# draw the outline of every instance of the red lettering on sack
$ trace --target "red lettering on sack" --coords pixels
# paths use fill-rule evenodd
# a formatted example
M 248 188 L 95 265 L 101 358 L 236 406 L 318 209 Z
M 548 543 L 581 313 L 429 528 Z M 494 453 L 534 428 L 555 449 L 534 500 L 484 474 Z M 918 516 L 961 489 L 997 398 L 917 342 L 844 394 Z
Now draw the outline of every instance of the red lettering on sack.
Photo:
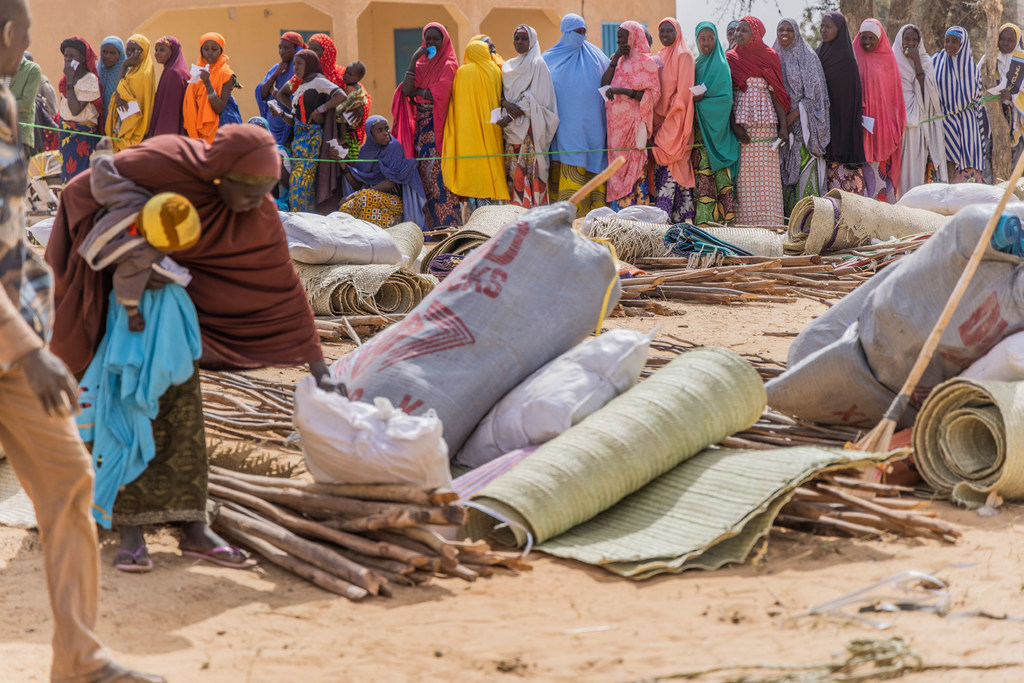
M 401 335 L 396 334 L 393 342 L 386 349 L 382 349 L 380 355 L 381 363 L 377 371 L 384 370 L 401 362 L 415 358 L 473 344 L 475 340 L 474 336 L 459 316 L 435 299 L 424 313 L 415 315 L 416 320 L 408 319 L 401 324 L 415 323 L 415 330 L 403 329 Z M 425 333 L 413 336 L 412 331 Z
M 845 411 L 834 411 L 832 414 L 839 417 L 839 421 L 844 424 L 855 426 L 866 424 L 870 424 L 870 421 L 865 413 L 859 410 L 857 405 L 853 404 Z
M 495 268 L 490 271 L 490 285 L 483 287 L 483 294 L 493 299 L 497 298 L 501 293 L 503 285 L 508 279 L 507 273 L 499 269 Z
M 423 406 L 423 401 L 418 399 L 414 401 L 407 393 L 402 399 L 399 404 L 398 408 L 407 414 L 411 414 Z
M 919 410 L 934 388 L 935 387 L 928 385 L 918 384 L 911 393 L 910 402 L 911 407 Z
M 352 390 L 349 394 L 349 400 L 355 402 L 359 402 L 362 398 L 364 391 L 361 387 L 358 389 Z
M 997 294 L 993 292 L 967 319 L 958 329 L 959 334 L 964 347 L 979 356 L 985 353 L 1002 338 L 1004 330 L 1008 327 L 1008 322 L 1002 318 Z
M 496 244 L 484 254 L 484 258 L 499 265 L 506 266 L 515 259 L 521 248 L 526 236 L 530 229 L 529 223 L 523 222 L 516 225 L 513 239 L 503 253 L 495 253 L 502 245 Z

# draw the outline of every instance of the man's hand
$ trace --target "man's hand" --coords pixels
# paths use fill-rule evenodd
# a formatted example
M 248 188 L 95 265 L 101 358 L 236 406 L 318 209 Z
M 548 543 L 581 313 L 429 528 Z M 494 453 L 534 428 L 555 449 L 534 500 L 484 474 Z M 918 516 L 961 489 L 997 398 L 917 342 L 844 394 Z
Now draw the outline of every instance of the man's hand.
M 37 396 L 49 416 L 61 418 L 79 414 L 81 409 L 78 400 L 78 387 L 77 383 L 65 364 L 56 355 L 41 347 L 28 353 L 21 359 L 20 363 L 30 387 Z

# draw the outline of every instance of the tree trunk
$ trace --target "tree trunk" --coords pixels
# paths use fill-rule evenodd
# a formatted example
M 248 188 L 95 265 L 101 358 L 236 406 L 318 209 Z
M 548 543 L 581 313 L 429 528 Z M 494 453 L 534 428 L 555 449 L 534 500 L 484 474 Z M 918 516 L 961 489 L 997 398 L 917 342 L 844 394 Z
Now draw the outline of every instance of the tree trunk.
M 892 0 L 890 5 L 889 14 L 887 20 L 886 32 L 890 39 L 894 39 L 897 33 L 902 26 L 911 22 L 915 5 L 914 0 Z
M 875 16 L 875 9 L 874 0 L 840 0 L 840 10 L 845 16 L 847 20 L 851 37 L 855 37 L 859 30 L 860 25 L 864 20 Z
M 1009 177 L 1012 158 L 1011 137 L 1009 124 L 1002 111 L 1001 100 L 997 99 L 986 103 L 992 138 L 992 166 L 994 183 Z M 998 84 L 997 63 L 999 27 L 1002 23 L 1003 5 L 1002 0 L 979 0 L 978 7 L 986 16 L 987 36 L 985 51 L 985 60 L 982 76 L 983 85 L 986 89 Z

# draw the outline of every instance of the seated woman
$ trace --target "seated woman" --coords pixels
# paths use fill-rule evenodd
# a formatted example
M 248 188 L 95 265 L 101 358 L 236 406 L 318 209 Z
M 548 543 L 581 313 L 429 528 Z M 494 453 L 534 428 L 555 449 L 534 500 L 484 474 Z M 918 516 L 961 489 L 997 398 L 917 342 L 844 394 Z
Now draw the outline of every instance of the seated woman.
M 268 193 L 278 179 L 280 160 L 272 135 L 255 125 L 226 126 L 210 144 L 181 136 L 159 135 L 117 155 L 116 170 L 120 177 L 151 193 L 174 191 L 184 196 L 197 210 L 203 230 L 196 245 L 175 254 L 174 260 L 193 276 L 187 291 L 197 311 L 202 341 L 201 368 L 223 370 L 307 363 L 322 389 L 341 389 L 330 377 L 322 354 L 312 312 L 292 264 L 279 215 Z M 158 416 L 152 421 L 156 454 L 144 473 L 118 493 L 112 523 L 122 529 L 121 549 L 114 560 L 126 570 L 139 571 L 151 566 L 140 525 L 184 522 L 181 550 L 232 568 L 250 564 L 245 555 L 209 529 L 207 514 L 208 464 L 198 369 L 186 383 L 170 388 L 160 399 Z M 109 277 L 90 268 L 80 252 L 102 213 L 89 182 L 72 182 L 65 191 L 45 257 L 55 270 L 55 332 L 51 349 L 76 373 L 85 371 L 103 336 L 110 285 Z
M 294 61 L 295 77 L 277 92 L 277 100 L 291 111 L 285 118 L 295 120 L 291 150 L 293 160 L 290 180 L 289 211 L 315 212 L 316 206 L 318 161 L 324 141 L 324 125 L 329 117 L 334 117 L 336 108 L 345 98 L 345 92 L 323 75 L 319 58 L 313 51 L 307 49 L 297 52 Z
M 402 144 L 391 135 L 386 119 L 381 116 L 371 116 L 365 124 L 365 143 L 361 148 L 357 163 L 340 164 L 345 178 L 355 191 L 342 202 L 339 211 L 347 213 L 357 218 L 371 222 L 383 228 L 388 228 L 404 220 L 422 225 L 423 213 L 422 207 L 426 200 L 416 162 L 406 158 Z

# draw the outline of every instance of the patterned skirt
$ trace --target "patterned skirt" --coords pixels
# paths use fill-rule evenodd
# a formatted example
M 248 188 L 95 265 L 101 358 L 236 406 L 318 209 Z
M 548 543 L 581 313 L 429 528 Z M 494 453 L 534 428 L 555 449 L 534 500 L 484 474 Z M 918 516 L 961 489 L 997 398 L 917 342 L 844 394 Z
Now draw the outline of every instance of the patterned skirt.
M 170 387 L 160 399 L 158 416 L 153 421 L 153 434 L 156 448 L 154 457 L 140 477 L 118 491 L 113 511 L 113 524 L 117 526 L 207 521 L 208 464 L 199 373 L 198 369 L 184 384 Z
M 819 195 L 818 191 L 819 185 L 818 174 L 819 164 L 823 163 L 821 159 L 810 154 L 805 146 L 801 146 L 800 174 L 796 184 L 783 187 L 785 215 L 788 217 L 796 203 L 802 199 Z
M 441 162 L 437 159 L 428 161 L 418 161 L 418 168 L 427 201 L 424 206 L 426 229 L 431 230 L 460 225 L 462 221 L 461 197 L 447 189 L 444 184 L 441 172 Z M 420 159 L 440 156 L 435 140 L 433 104 L 417 104 L 417 113 L 414 146 L 415 156 Z
M 640 205 L 649 205 L 651 201 L 648 178 L 649 162 L 645 167 L 641 176 L 634 184 L 630 192 L 626 195 L 617 200 L 608 203 L 608 206 L 617 212 L 624 208 Z
M 779 155 L 770 142 L 752 142 L 741 146 L 740 168 L 736 190 L 738 202 L 737 219 L 738 224 L 750 226 L 774 226 L 782 224 L 784 209 Z M 746 123 L 746 129 L 751 140 L 774 140 L 777 134 L 777 127 L 771 123 Z
M 62 158 L 61 179 L 64 184 L 89 168 L 90 158 L 98 143 L 101 138 L 97 137 L 61 133 L 59 146 Z M 70 121 L 61 121 L 61 128 L 65 131 L 69 131 L 98 134 L 96 127 L 81 123 Z
M 677 181 L 673 178 L 668 167 L 656 164 L 654 174 L 654 189 L 652 193 L 655 206 L 665 211 L 669 216 L 669 222 L 673 224 L 685 222 L 692 223 L 696 214 L 693 198 L 693 190 L 679 185 Z
M 505 149 L 505 169 L 511 204 L 528 208 L 548 204 L 547 179 L 542 176 L 538 166 L 533 137 L 532 128 L 530 128 L 522 144 L 516 145 L 506 142 Z
M 401 222 L 403 215 L 403 205 L 401 196 L 388 192 L 384 192 L 371 189 L 362 189 L 339 207 L 338 211 L 349 214 L 358 219 L 373 223 L 384 229 L 389 228 Z
M 699 127 L 694 125 L 695 144 L 692 154 L 692 163 L 695 173 L 695 223 L 699 226 L 706 226 L 710 223 L 729 224 L 735 220 L 735 197 L 733 181 L 728 167 L 713 171 L 710 163 L 710 159 L 704 147 L 703 140 Z
M 867 197 L 867 185 L 864 174 L 863 168 L 853 168 L 837 162 L 827 162 L 827 190 L 837 189 Z
M 558 165 L 558 201 L 569 201 L 571 197 L 597 174 L 587 172 L 583 166 L 571 166 L 563 163 Z M 594 190 L 578 204 L 577 217 L 581 218 L 594 209 L 606 206 L 605 196 L 606 190 L 606 185 L 602 184 Z
M 292 168 L 289 187 L 289 210 L 293 212 L 316 212 L 316 183 L 318 163 L 316 160 L 321 149 L 323 130 L 321 126 L 306 124 L 296 121 L 294 129 L 291 152 L 292 160 Z
M 958 167 L 952 162 L 947 162 L 948 175 L 950 184 L 973 183 L 983 183 L 982 171 L 971 167 L 965 168 Z

